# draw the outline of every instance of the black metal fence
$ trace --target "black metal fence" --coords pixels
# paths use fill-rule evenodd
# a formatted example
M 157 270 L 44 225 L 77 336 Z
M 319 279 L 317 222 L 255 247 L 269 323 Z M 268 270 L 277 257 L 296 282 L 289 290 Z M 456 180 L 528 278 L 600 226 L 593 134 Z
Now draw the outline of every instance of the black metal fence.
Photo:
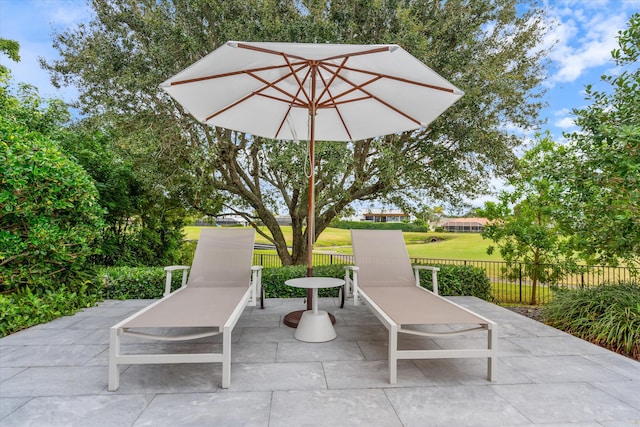
M 495 299 L 502 303 L 531 303 L 532 281 L 525 274 L 527 265 L 523 263 L 516 264 L 510 267 L 508 263 L 501 261 L 485 261 L 420 258 L 411 258 L 412 263 L 430 265 L 437 264 L 468 265 L 483 269 L 492 283 L 492 293 Z M 536 303 L 547 303 L 553 297 L 553 286 L 572 288 L 588 287 L 609 283 L 615 283 L 619 281 L 638 282 L 640 278 L 628 268 L 624 267 L 594 266 L 583 266 L 582 272 L 563 276 L 554 283 L 539 283 L 536 287 Z M 339 264 L 350 265 L 354 262 L 352 255 L 344 254 L 330 254 L 314 253 L 314 265 L 328 265 Z M 254 264 L 268 268 L 282 266 L 281 262 L 277 254 L 258 253 L 254 255 Z M 541 268 L 553 267 L 549 265 Z

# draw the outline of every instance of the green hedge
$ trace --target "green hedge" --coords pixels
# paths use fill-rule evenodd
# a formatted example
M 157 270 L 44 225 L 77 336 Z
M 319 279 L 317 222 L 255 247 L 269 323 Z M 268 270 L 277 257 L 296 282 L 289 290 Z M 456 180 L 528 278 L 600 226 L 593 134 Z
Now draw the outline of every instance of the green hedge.
M 164 294 L 166 273 L 163 267 L 110 267 L 102 270 L 99 276 L 95 280 L 102 290 L 102 294 L 105 299 L 150 299 L 161 298 Z M 172 290 L 179 288 L 182 280 L 182 275 L 181 271 L 174 271 L 172 277 Z
M 438 264 L 430 264 L 430 266 L 438 267 L 440 270 L 438 273 L 438 282 L 439 294 L 445 296 L 474 296 L 487 301 L 493 301 L 491 290 L 491 283 L 484 269 L 477 267 L 466 265 Z M 420 285 L 428 289 L 432 288 L 431 271 L 420 271 Z
M 125 299 L 132 298 L 147 299 L 160 298 L 164 291 L 165 273 L 162 267 L 113 267 L 104 269 L 96 279 L 96 283 L 102 288 L 102 295 L 107 299 Z M 438 274 L 439 293 L 443 296 L 457 296 L 462 295 L 472 296 L 491 301 L 490 282 L 483 269 L 471 266 L 453 265 L 436 265 L 440 270 Z M 287 286 L 283 283 L 289 279 L 306 277 L 306 265 L 264 268 L 262 275 L 262 285 L 265 291 L 266 298 L 293 298 L 306 296 L 306 290 Z M 344 278 L 344 265 L 322 265 L 314 267 L 314 276 L 325 277 Z M 431 271 L 422 271 L 420 275 L 421 286 L 431 290 Z M 319 289 L 319 297 L 335 297 L 339 294 L 337 288 Z M 172 290 L 178 289 L 181 282 L 181 272 L 173 272 Z
M 428 226 L 424 225 L 419 225 L 408 223 L 378 223 L 368 222 L 346 221 L 335 221 L 330 224 L 331 227 L 342 229 L 360 229 L 383 230 L 401 230 L 405 232 L 428 232 Z
M 554 298 L 544 307 L 543 312 L 545 322 L 552 326 L 576 336 L 630 357 L 640 361 L 640 283 L 617 283 L 582 289 L 554 289 Z
M 287 266 L 264 269 L 262 275 L 262 284 L 266 298 L 289 298 L 306 297 L 306 289 L 289 287 L 284 284 L 285 281 L 291 279 L 305 277 L 307 270 L 307 265 L 297 265 L 295 266 Z M 320 266 L 314 266 L 313 271 L 313 276 L 323 277 L 344 278 L 345 271 L 343 265 L 324 265 Z M 338 288 L 327 288 L 325 289 L 318 289 L 318 295 L 321 297 L 338 297 Z

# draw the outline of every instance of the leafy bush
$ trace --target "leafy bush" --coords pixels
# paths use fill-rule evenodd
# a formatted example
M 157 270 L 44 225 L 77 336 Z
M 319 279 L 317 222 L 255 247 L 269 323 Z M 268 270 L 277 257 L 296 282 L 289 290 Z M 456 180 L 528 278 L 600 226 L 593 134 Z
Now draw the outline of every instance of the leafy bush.
M 296 265 L 264 269 L 262 275 L 262 284 L 266 298 L 291 298 L 306 297 L 306 289 L 285 286 L 284 281 L 291 279 L 305 277 L 307 272 L 307 265 Z M 313 275 L 319 277 L 323 277 L 344 278 L 345 272 L 343 265 L 323 265 L 313 267 Z M 334 297 L 338 295 L 338 288 L 317 289 L 319 297 Z
M 102 295 L 105 299 L 151 299 L 162 298 L 165 287 L 166 273 L 163 267 L 110 267 L 102 270 L 99 276 L 94 281 L 101 287 Z M 179 288 L 182 280 L 182 274 L 179 270 L 172 274 L 172 290 Z
M 102 288 L 103 298 L 116 299 L 139 298 L 160 298 L 164 292 L 165 273 L 162 267 L 110 267 L 103 270 L 96 281 Z M 490 283 L 484 271 L 478 267 L 454 265 L 437 265 L 440 269 L 438 276 L 439 291 L 441 295 L 449 296 L 462 295 L 474 296 L 487 300 L 491 300 Z M 305 265 L 296 265 L 271 268 L 264 268 L 262 275 L 262 285 L 264 289 L 266 298 L 300 298 L 306 296 L 306 289 L 290 287 L 284 284 L 286 280 L 305 277 L 307 269 Z M 320 265 L 313 268 L 314 276 L 323 277 L 344 278 L 344 265 Z M 431 271 L 424 271 L 420 273 L 421 286 L 431 290 Z M 318 289 L 319 297 L 335 297 L 339 294 L 337 288 Z M 176 289 L 181 285 L 181 273 L 173 273 L 172 289 Z
M 88 120 L 68 131 L 64 132 L 58 140 L 64 152 L 73 157 L 87 172 L 92 178 L 98 191 L 98 202 L 105 210 L 104 219 L 105 225 L 102 229 L 99 241 L 100 252 L 91 258 L 94 263 L 101 266 L 162 266 L 176 263 L 184 239 L 181 230 L 184 224 L 183 216 L 185 212 L 182 202 L 178 202 L 167 193 L 167 189 L 152 172 L 158 165 L 146 161 L 142 164 L 135 159 L 135 155 L 127 148 L 129 144 L 119 140 L 117 135 L 100 125 L 100 130 L 95 130 Z
M 65 284 L 70 292 L 75 292 L 83 281 L 93 276 L 88 259 L 96 251 L 94 243 L 100 232 L 102 211 L 97 202 L 97 193 L 91 179 L 81 167 L 62 153 L 55 142 L 46 137 L 4 117 L 0 118 L 0 212 L 0 290 L 6 292 L 28 286 L 36 295 L 45 290 L 55 290 L 61 282 Z
M 407 223 L 390 223 L 392 222 L 384 223 L 363 222 L 353 221 L 332 221 L 330 225 L 332 227 L 342 229 L 361 229 L 384 230 L 401 230 L 407 232 L 428 232 L 428 225 L 423 225 Z
M 582 289 L 556 289 L 553 299 L 543 309 L 545 321 L 550 325 L 586 340 L 633 358 L 640 360 L 640 285 L 631 283 L 620 283 Z
M 442 265 L 433 265 L 439 268 L 438 277 L 439 294 L 446 296 L 474 296 L 486 300 L 492 300 L 490 282 L 484 270 L 473 266 L 453 265 L 444 264 Z M 284 285 L 285 280 L 306 276 L 306 266 L 285 266 L 287 267 L 269 268 L 263 270 L 262 283 L 265 290 L 265 297 L 270 298 L 304 297 L 306 293 L 305 289 L 292 288 Z M 314 267 L 314 276 L 319 276 L 339 278 L 344 278 L 344 265 L 325 265 Z M 432 277 L 430 271 L 420 271 L 420 285 L 432 291 Z M 319 289 L 319 296 L 336 296 L 336 289 Z
M 76 291 L 70 291 L 64 285 L 55 290 L 48 290 L 41 292 L 32 292 L 29 286 L 7 295 L 0 294 L 0 336 L 5 336 L 35 325 L 53 320 L 59 317 L 73 314 L 80 309 L 93 306 L 101 298 L 90 290 L 91 286 L 85 283 Z
M 474 296 L 489 301 L 493 300 L 491 293 L 491 283 L 485 272 L 482 268 L 466 265 L 438 264 L 429 264 L 440 269 L 437 273 L 439 294 L 445 296 Z M 432 290 L 432 276 L 429 270 L 420 271 L 420 285 L 428 289 Z

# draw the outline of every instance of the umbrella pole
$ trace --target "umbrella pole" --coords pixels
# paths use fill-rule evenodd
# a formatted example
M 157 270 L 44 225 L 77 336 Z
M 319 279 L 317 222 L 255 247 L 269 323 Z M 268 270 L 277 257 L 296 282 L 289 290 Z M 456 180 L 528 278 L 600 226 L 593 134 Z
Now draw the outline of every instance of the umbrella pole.
M 307 232 L 308 237 L 307 248 L 308 255 L 307 264 L 307 277 L 313 277 L 313 247 L 315 239 L 315 148 L 315 127 L 316 105 L 315 92 L 316 88 L 315 81 L 316 68 L 312 66 L 311 81 L 311 103 L 309 111 L 310 117 L 309 134 L 310 132 L 309 143 L 309 159 L 310 165 L 309 188 L 308 209 Z M 311 289 L 307 289 L 307 310 L 312 310 L 312 304 L 313 294 Z

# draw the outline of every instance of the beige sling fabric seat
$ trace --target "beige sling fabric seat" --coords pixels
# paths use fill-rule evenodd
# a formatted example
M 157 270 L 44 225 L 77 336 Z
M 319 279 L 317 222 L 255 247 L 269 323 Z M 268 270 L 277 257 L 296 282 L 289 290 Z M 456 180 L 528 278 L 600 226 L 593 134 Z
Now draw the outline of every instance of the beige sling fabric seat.
M 437 267 L 416 266 L 413 271 L 401 230 L 351 230 L 355 267 L 351 267 L 352 273 L 354 304 L 358 304 L 363 299 L 389 331 L 389 382 L 394 385 L 397 381 L 397 359 L 474 358 L 487 357 L 487 376 L 490 381 L 495 381 L 497 360 L 497 324 L 437 294 Z M 430 337 L 461 334 L 481 330 L 487 331 L 487 346 L 480 349 L 398 350 L 398 334 L 406 334 Z M 420 268 L 431 270 L 434 284 L 434 293 L 419 286 L 419 272 Z M 451 331 L 441 332 L 428 332 L 418 325 L 451 325 Z
M 108 390 L 114 391 L 119 388 L 120 364 L 201 363 L 222 362 L 222 388 L 228 388 L 230 384 L 231 344 L 231 332 L 247 304 L 256 306 L 256 297 L 261 287 L 261 267 L 251 267 L 255 233 L 254 229 L 216 229 L 202 229 L 187 282 L 185 272 L 190 267 L 174 266 L 165 268 L 167 275 L 165 296 L 161 299 L 112 327 L 110 331 L 109 376 Z M 175 341 L 190 340 L 222 334 L 222 353 L 134 354 L 121 354 L 121 338 L 124 334 L 162 341 Z M 183 270 L 182 287 L 174 292 L 170 291 L 171 273 L 177 270 Z

